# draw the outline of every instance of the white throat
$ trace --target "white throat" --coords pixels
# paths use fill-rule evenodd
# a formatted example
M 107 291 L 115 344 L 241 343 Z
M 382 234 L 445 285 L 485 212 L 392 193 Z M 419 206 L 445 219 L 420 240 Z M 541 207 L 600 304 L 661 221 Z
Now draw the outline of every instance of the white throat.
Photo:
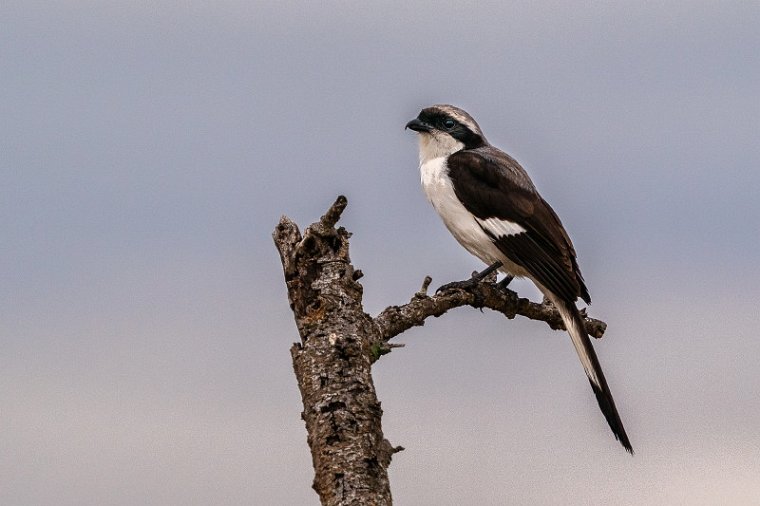
M 465 148 L 463 143 L 453 138 L 452 136 L 438 132 L 422 133 L 418 135 L 419 139 L 419 152 L 420 166 L 436 158 L 447 157 L 452 154 Z

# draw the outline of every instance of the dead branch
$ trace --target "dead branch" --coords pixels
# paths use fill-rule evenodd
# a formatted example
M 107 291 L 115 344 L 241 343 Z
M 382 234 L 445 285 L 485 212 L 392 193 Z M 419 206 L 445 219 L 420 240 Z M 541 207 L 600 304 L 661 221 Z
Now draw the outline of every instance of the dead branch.
M 532 302 L 496 285 L 494 276 L 467 288 L 450 288 L 431 296 L 426 293 L 432 280 L 427 276 L 421 289 L 405 305 L 388 307 L 374 318 L 365 313 L 362 306 L 363 288 L 358 281 L 363 274 L 351 264 L 349 253 L 349 233 L 342 227 L 334 228 L 347 204 L 346 197 L 340 196 L 319 221 L 309 226 L 302 235 L 294 222 L 283 215 L 272 236 L 281 258 L 290 303 L 301 340 L 290 348 L 294 369 L 303 401 L 302 417 L 305 421 L 315 474 L 313 485 L 323 505 L 390 505 L 392 501 L 387 472 L 392 456 L 403 447 L 393 447 L 383 435 L 381 424 L 382 411 L 375 390 L 371 374 L 371 364 L 381 356 L 402 345 L 393 344 L 388 341 L 411 327 L 422 325 L 429 316 L 438 317 L 456 307 L 469 306 L 497 311 L 511 319 L 518 315 L 546 322 L 552 329 L 564 329 L 560 316 L 550 304 Z M 606 328 L 605 322 L 586 317 L 586 327 L 590 335 L 601 338 Z

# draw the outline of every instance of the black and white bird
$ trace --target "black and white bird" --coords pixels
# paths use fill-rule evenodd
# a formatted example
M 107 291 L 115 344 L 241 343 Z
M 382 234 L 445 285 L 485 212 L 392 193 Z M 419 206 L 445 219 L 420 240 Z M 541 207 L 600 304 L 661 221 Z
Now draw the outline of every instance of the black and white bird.
M 435 105 L 426 108 L 405 126 L 419 133 L 419 155 L 422 186 L 427 197 L 451 233 L 464 248 L 490 266 L 484 273 L 497 269 L 506 274 L 509 281 L 513 276 L 530 278 L 559 311 L 604 415 L 615 436 L 629 453 L 634 453 L 576 303 L 578 297 L 590 304 L 590 297 L 577 263 L 573 245 L 558 216 L 538 192 L 525 170 L 509 155 L 489 144 L 475 120 L 465 111 L 450 105 Z

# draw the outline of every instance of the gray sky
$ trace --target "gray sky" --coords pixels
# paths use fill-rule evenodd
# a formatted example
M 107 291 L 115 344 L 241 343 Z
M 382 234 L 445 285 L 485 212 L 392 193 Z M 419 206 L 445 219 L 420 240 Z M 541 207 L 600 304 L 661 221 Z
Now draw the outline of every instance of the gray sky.
M 518 157 L 569 229 L 594 301 L 590 313 L 609 322 L 608 334 L 596 347 L 634 447 L 633 459 L 613 440 L 567 337 L 540 324 L 462 308 L 401 336 L 407 347 L 383 358 L 374 369 L 388 439 L 406 448 L 389 468 L 394 496 L 399 505 L 601 504 L 636 505 L 760 504 L 760 380 L 758 327 L 760 235 L 760 2 L 733 1 L 548 3 L 407 2 L 298 4 L 281 2 L 10 1 L 0 4 L 0 499 L 2 505 L 317 504 L 298 391 L 287 351 L 297 336 L 270 233 L 282 213 L 305 225 L 318 218 L 340 192 L 350 198 L 343 224 L 353 232 L 352 259 L 364 271 L 365 307 L 371 314 L 408 299 L 428 273 L 438 286 L 482 267 L 451 239 L 420 191 L 415 137 L 402 126 L 426 105 L 448 101 L 473 113 L 491 142 Z M 515 283 L 521 293 L 538 296 L 528 283 Z

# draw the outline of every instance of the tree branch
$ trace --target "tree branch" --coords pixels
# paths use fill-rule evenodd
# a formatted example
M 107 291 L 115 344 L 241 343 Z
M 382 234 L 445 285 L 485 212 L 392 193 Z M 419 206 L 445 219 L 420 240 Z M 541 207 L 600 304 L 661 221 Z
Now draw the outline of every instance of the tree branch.
M 463 306 L 471 306 L 475 308 L 487 308 L 504 314 L 507 318 L 512 319 L 517 315 L 545 322 L 554 330 L 566 330 L 560 314 L 550 303 L 536 303 L 520 297 L 512 290 L 499 288 L 490 277 L 470 287 L 449 289 L 428 297 L 426 292 L 429 277 L 427 277 L 421 291 L 416 293 L 407 304 L 400 306 L 389 306 L 374 319 L 382 339 L 387 341 L 412 327 L 424 325 L 424 320 L 431 316 L 439 317 L 451 309 Z M 606 329 L 606 323 L 586 316 L 584 310 L 586 329 L 590 336 L 601 339 Z
M 377 328 L 362 307 L 362 286 L 356 281 L 359 275 L 350 263 L 348 239 L 351 235 L 343 228 L 334 228 L 347 202 L 341 195 L 320 220 L 307 228 L 302 237 L 296 224 L 284 216 L 272 235 L 281 257 L 289 299 L 301 340 L 291 347 L 293 365 L 304 407 L 301 418 L 305 421 L 315 474 L 313 485 L 323 505 L 388 505 L 392 503 L 387 471 L 392 455 L 403 448 L 395 448 L 384 438 L 381 426 L 382 411 L 376 395 L 371 373 L 373 343 L 378 342 Z
M 349 255 L 349 233 L 342 227 L 334 228 L 347 204 L 346 198 L 340 195 L 321 219 L 308 227 L 302 235 L 294 222 L 284 215 L 274 230 L 273 238 L 280 255 L 290 303 L 301 339 L 291 349 L 293 365 L 304 407 L 302 417 L 306 426 L 315 474 L 313 485 L 323 505 L 390 505 L 392 501 L 387 471 L 393 454 L 404 449 L 391 445 L 384 437 L 381 425 L 382 410 L 378 401 L 371 374 L 371 364 L 383 355 L 400 346 L 387 341 L 411 327 L 422 325 L 429 316 L 440 316 L 451 309 L 465 305 L 497 311 L 511 319 L 518 315 L 545 322 L 553 329 L 564 329 L 558 312 L 549 304 L 532 302 L 496 285 L 494 275 L 468 287 L 449 288 L 431 296 L 426 293 L 432 279 L 426 277 L 421 290 L 405 305 L 388 307 L 374 319 L 364 312 L 362 304 L 363 288 L 358 281 L 362 275 L 351 263 Z M 586 318 L 586 328 L 590 335 L 601 338 L 607 326 L 602 321 Z

